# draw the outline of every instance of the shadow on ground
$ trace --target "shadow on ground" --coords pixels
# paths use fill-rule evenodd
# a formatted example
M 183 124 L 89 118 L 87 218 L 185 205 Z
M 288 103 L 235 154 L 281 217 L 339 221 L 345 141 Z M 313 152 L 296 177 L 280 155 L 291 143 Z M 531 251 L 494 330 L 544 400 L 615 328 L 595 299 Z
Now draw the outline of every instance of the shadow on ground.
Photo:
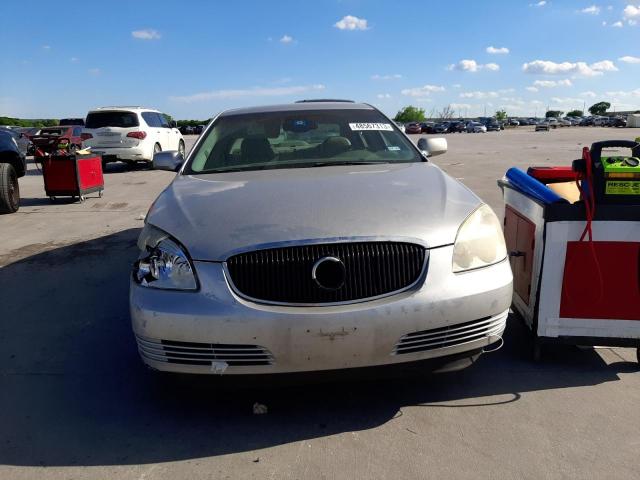
M 130 329 L 127 302 L 129 269 L 136 255 L 137 228 L 42 253 L 0 268 L 0 465 L 104 465 L 153 463 L 229 454 L 344 432 L 371 429 L 395 418 L 406 405 L 423 405 L 427 408 L 457 408 L 515 402 L 525 393 L 540 390 L 592 385 L 618 380 L 617 373 L 633 366 L 624 364 L 606 365 L 594 351 L 566 347 L 549 352 L 547 362 L 537 365 L 530 362 L 525 331 L 518 322 L 510 321 L 504 349 L 481 358 L 477 364 L 461 372 L 415 378 L 409 381 L 399 379 L 373 382 L 349 382 L 276 388 L 219 389 L 209 376 L 195 381 L 161 382 L 141 365 Z M 256 400 L 269 406 L 268 415 L 254 416 L 251 407 Z

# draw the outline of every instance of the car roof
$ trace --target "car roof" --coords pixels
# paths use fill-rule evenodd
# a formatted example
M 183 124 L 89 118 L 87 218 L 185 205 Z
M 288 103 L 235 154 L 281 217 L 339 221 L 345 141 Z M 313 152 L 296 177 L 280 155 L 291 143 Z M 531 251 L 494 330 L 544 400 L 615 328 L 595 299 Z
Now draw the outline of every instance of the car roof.
M 355 103 L 340 101 L 306 101 L 304 102 L 252 107 L 240 108 L 227 110 L 221 113 L 220 117 L 235 115 L 253 114 L 260 113 L 269 113 L 295 111 L 326 110 L 376 110 L 371 105 L 360 103 Z
M 89 111 L 89 113 L 93 113 L 103 111 L 126 111 L 130 112 L 134 111 L 137 112 L 145 112 L 147 111 L 161 113 L 160 111 L 156 109 L 143 107 L 139 106 L 108 106 L 104 107 L 98 107 L 94 109 Z

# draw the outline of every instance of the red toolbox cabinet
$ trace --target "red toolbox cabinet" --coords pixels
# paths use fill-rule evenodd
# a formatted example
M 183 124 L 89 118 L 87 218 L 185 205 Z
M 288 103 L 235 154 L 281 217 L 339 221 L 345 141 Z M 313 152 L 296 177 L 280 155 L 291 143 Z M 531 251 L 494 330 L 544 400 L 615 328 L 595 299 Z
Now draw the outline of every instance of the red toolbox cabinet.
M 97 192 L 101 198 L 104 184 L 101 155 L 91 154 L 82 155 L 74 154 L 72 155 L 52 155 L 43 159 L 43 176 L 46 195 L 53 201 L 56 197 L 63 196 L 77 197 L 82 202 L 86 194 Z

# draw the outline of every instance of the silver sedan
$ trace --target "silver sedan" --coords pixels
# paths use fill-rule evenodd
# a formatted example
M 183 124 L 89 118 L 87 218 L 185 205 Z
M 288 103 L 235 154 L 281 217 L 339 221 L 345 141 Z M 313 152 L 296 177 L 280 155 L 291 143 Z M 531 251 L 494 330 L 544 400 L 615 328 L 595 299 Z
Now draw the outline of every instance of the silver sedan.
M 417 147 L 384 114 L 369 105 L 334 101 L 305 101 L 294 104 L 226 111 L 213 119 L 185 160 L 178 152 L 162 152 L 154 158 L 154 168 L 178 171 L 174 180 L 152 205 L 138 243 L 140 254 L 131 278 L 130 307 L 133 328 L 142 360 L 153 369 L 189 373 L 259 374 L 331 370 L 416 362 L 437 358 L 448 361 L 476 359 L 486 347 L 501 340 L 512 296 L 512 277 L 500 223 L 491 209 L 466 188 L 427 159 L 447 150 L 444 139 L 421 139 Z

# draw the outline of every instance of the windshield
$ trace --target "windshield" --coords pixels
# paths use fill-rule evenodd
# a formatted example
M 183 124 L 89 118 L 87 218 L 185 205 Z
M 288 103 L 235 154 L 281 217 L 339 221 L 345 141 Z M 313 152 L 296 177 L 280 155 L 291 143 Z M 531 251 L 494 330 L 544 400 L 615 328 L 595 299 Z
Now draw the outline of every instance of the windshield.
M 89 129 L 92 129 L 104 127 L 118 127 L 127 128 L 140 126 L 136 114 L 131 112 L 117 111 L 105 111 L 103 112 L 92 112 L 87 115 L 85 127 Z
M 251 114 L 225 115 L 217 120 L 185 168 L 186 174 L 277 168 L 299 168 L 328 165 L 409 162 L 423 161 L 410 143 L 389 120 L 375 110 L 355 110 L 312 110 Z

